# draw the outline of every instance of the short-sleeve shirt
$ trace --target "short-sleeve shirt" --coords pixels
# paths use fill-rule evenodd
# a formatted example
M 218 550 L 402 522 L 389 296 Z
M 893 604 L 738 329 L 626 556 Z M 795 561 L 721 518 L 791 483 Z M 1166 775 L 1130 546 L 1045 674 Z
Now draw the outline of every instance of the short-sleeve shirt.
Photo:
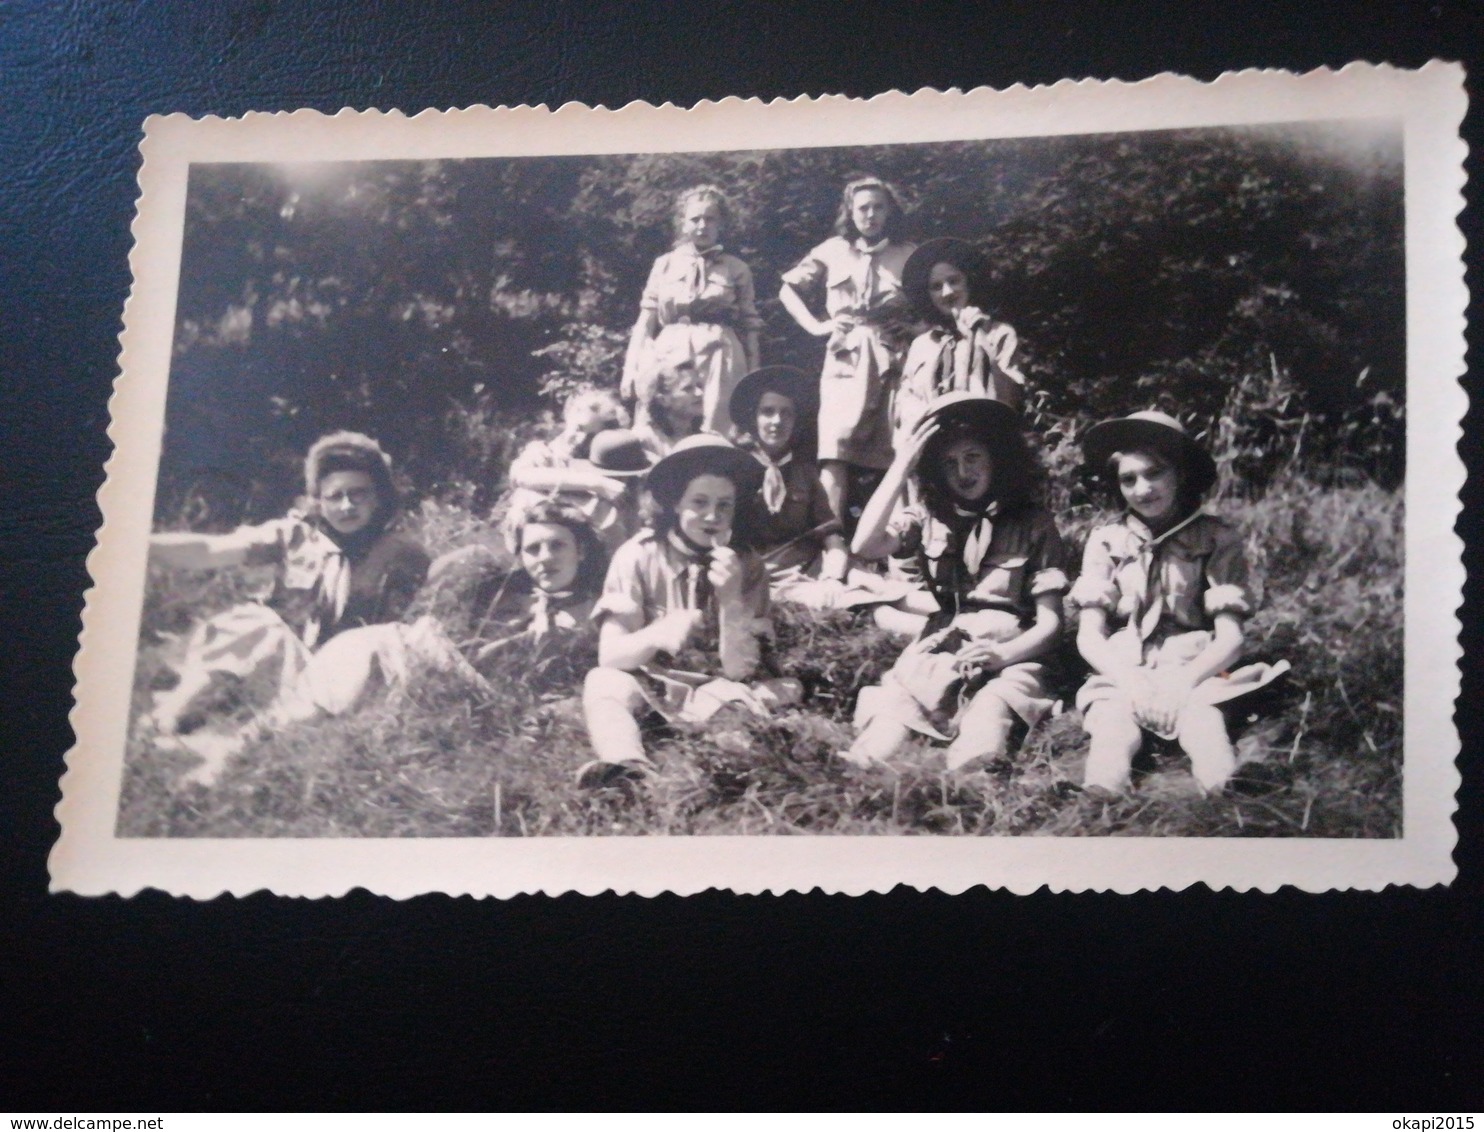
M 829 317 L 844 313 L 862 315 L 876 312 L 885 307 L 905 311 L 905 299 L 902 294 L 902 271 L 916 245 L 888 242 L 872 255 L 861 250 L 856 243 L 837 236 L 829 239 L 814 248 L 794 267 L 782 275 L 783 282 L 796 288 L 808 288 L 823 281 L 825 289 L 825 308 Z M 875 281 L 868 294 L 868 275 L 874 259 Z
M 917 503 L 900 508 L 887 525 L 898 546 L 893 557 L 908 560 L 908 568 L 917 572 L 939 603 L 940 611 L 929 619 L 929 632 L 949 622 L 959 613 L 990 609 L 1011 611 L 1026 625 L 1034 619 L 1036 599 L 1043 594 L 1061 594 L 1068 589 L 1065 546 L 1050 514 L 1042 506 L 1024 506 L 1005 516 L 991 517 L 992 529 L 987 548 L 976 570 L 969 571 L 963 548 L 979 523 L 975 520 L 951 524 L 930 513 L 924 504 Z
M 614 555 L 592 617 L 600 624 L 609 616 L 618 616 L 637 628 L 650 625 L 671 611 L 696 607 L 698 575 L 706 569 L 705 562 L 681 549 L 672 538 L 646 529 L 626 542 Z M 768 632 L 769 592 L 766 570 L 757 554 L 739 551 L 742 571 L 742 605 L 751 619 L 754 636 Z M 718 669 L 717 613 L 714 594 L 704 611 L 708 615 L 682 658 L 675 658 L 677 665 L 696 672 Z
M 1081 573 L 1068 598 L 1077 608 L 1100 608 L 1106 610 L 1113 630 L 1126 625 L 1139 611 L 1140 601 L 1149 600 L 1151 578 L 1158 582 L 1153 598 L 1160 602 L 1159 627 L 1161 634 L 1212 629 L 1218 612 L 1245 617 L 1254 609 L 1242 534 L 1231 523 L 1206 513 L 1199 513 L 1188 522 L 1157 539 L 1137 516 L 1127 515 L 1118 522 L 1094 529 L 1086 545 Z
M 741 260 L 715 247 L 701 254 L 689 243 L 656 258 L 641 299 L 641 310 L 656 312 L 662 326 L 684 321 L 700 323 L 724 323 L 740 330 L 757 330 L 762 324 L 756 308 L 754 282 L 750 268 Z

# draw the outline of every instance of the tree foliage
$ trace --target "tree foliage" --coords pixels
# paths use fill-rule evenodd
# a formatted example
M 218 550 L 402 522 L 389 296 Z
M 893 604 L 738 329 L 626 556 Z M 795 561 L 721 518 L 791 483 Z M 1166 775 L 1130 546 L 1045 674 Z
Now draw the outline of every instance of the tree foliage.
M 798 331 L 776 300 L 779 274 L 830 233 L 845 178 L 870 169 L 901 187 L 914 236 L 959 235 L 983 246 L 992 266 L 995 308 L 1017 328 L 1034 397 L 1033 423 L 1055 446 L 1096 418 L 1156 405 L 1175 411 L 1216 444 L 1232 481 L 1257 488 L 1294 453 L 1338 475 L 1346 467 L 1393 484 L 1402 474 L 1401 410 L 1405 400 L 1404 254 L 1400 132 L 1384 125 L 1335 124 L 742 152 L 340 163 L 195 165 L 190 179 L 159 509 L 167 514 L 212 482 L 251 516 L 282 506 L 306 444 L 328 428 L 357 427 L 381 437 L 423 494 L 492 475 L 489 436 L 463 451 L 476 429 L 449 426 L 459 412 L 488 420 L 529 419 L 548 395 L 582 382 L 611 383 L 652 259 L 670 246 L 676 192 L 699 181 L 721 184 L 737 215 L 725 244 L 752 266 L 759 290 L 764 360 L 817 367 L 819 343 Z

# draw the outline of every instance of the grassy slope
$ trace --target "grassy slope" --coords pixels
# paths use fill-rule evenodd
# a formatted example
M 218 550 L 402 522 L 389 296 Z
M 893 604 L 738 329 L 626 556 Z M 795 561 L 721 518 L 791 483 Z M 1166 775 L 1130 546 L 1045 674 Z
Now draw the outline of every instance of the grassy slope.
M 118 831 L 133 836 L 452 836 L 610 834 L 1047 834 L 1395 836 L 1401 831 L 1401 498 L 1372 486 L 1325 489 L 1295 479 L 1238 512 L 1266 598 L 1248 631 L 1257 658 L 1289 658 L 1295 670 L 1284 691 L 1251 720 L 1239 749 L 1261 767 L 1250 776 L 1261 786 L 1211 799 L 1199 797 L 1177 751 L 1150 756 L 1137 789 L 1117 803 L 1088 799 L 1076 788 L 1086 747 L 1074 709 L 1042 723 L 1013 759 L 951 780 L 942 773 L 941 754 L 927 744 L 906 753 L 896 766 L 865 772 L 845 768 L 831 755 L 848 743 L 855 693 L 880 677 L 901 646 L 860 615 L 779 611 L 777 652 L 782 669 L 801 677 L 811 692 L 805 706 L 766 720 L 726 718 L 713 727 L 656 732 L 649 741 L 662 773 L 644 789 L 576 790 L 571 774 L 590 754 L 574 700 L 532 689 L 517 661 L 492 702 L 479 703 L 438 677 L 349 718 L 303 726 L 249 748 L 212 789 L 176 786 L 189 756 L 158 753 L 136 735 L 128 748 Z M 229 603 L 239 590 L 232 580 L 175 575 L 153 578 L 136 680 L 136 708 L 142 705 L 191 619 Z M 483 526 L 456 508 L 428 507 L 422 533 L 436 551 L 476 537 Z M 1069 667 L 1062 693 L 1069 704 L 1080 676 Z

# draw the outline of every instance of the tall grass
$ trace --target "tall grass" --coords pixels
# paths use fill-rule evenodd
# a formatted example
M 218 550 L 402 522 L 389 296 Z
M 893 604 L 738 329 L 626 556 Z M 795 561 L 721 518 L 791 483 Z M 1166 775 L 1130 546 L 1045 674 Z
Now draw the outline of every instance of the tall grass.
M 850 720 L 859 688 L 878 681 L 902 645 L 859 614 L 778 609 L 773 653 L 778 667 L 805 682 L 805 704 L 767 719 L 727 714 L 705 727 L 652 728 L 646 742 L 660 770 L 650 782 L 587 792 L 575 787 L 572 775 L 591 756 L 572 682 L 540 685 L 519 656 L 493 674 L 493 695 L 482 700 L 436 673 L 353 716 L 295 727 L 244 750 L 212 788 L 178 785 L 191 757 L 155 751 L 141 734 L 130 739 L 118 826 L 121 836 L 314 837 L 786 834 L 1122 835 L 1387 837 L 1400 835 L 1402 504 L 1400 494 L 1371 485 L 1325 486 L 1289 474 L 1254 503 L 1224 505 L 1244 529 L 1264 598 L 1247 631 L 1252 654 L 1294 664 L 1286 688 L 1239 714 L 1241 781 L 1220 798 L 1200 796 L 1178 751 L 1157 749 L 1140 758 L 1136 789 L 1118 801 L 1091 800 L 1078 789 L 1086 745 L 1075 710 L 1062 711 L 1033 730 L 1015 756 L 964 775 L 946 775 L 940 750 L 923 742 L 888 767 L 856 771 L 835 757 L 851 741 Z M 136 680 L 136 710 L 163 676 L 189 623 L 240 596 L 232 579 L 161 572 L 151 577 Z M 459 505 L 427 505 L 415 520 L 434 550 L 493 538 L 488 522 Z M 1057 692 L 1068 705 L 1082 676 L 1067 640 Z M 1097 516 L 1085 507 L 1072 513 L 1068 534 L 1078 539 Z M 427 606 L 456 622 L 458 604 L 444 593 Z

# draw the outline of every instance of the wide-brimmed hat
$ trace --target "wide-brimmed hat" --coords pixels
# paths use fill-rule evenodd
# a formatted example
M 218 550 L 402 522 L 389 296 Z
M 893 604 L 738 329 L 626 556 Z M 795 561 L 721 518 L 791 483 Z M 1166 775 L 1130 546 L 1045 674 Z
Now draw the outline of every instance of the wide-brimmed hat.
M 651 465 L 648 454 L 639 435 L 629 429 L 607 429 L 597 433 L 590 441 L 588 459 L 574 461 L 574 466 L 596 472 L 607 477 L 621 479 L 641 476 L 650 470 Z
M 732 421 L 741 429 L 748 432 L 755 431 L 758 405 L 764 393 L 773 392 L 789 397 L 801 422 L 812 419 L 818 411 L 818 380 L 795 367 L 783 365 L 771 365 L 759 368 L 746 375 L 733 390 L 729 400 L 729 411 Z
M 1217 472 L 1215 461 L 1209 452 L 1190 435 L 1177 419 L 1161 411 L 1147 410 L 1095 425 L 1082 439 L 1082 448 L 1088 465 L 1098 476 L 1106 475 L 1109 461 L 1115 453 L 1139 449 L 1150 449 L 1168 455 L 1178 463 L 1183 479 L 1182 486 L 1195 496 L 1203 494 L 1215 483 Z
M 649 470 L 644 485 L 660 504 L 670 506 L 677 502 L 691 480 L 702 474 L 717 474 L 732 480 L 736 487 L 739 499 L 756 493 L 761 487 L 764 469 L 757 459 L 722 437 L 713 434 L 701 433 L 684 438 Z
M 996 438 L 1008 434 L 1018 434 L 1021 427 L 1021 415 L 1013 406 L 978 393 L 958 391 L 944 394 L 934 399 L 923 411 L 922 419 L 936 418 L 942 428 L 952 427 L 971 432 L 982 433 L 991 446 Z
M 929 282 L 933 267 L 940 262 L 948 262 L 963 272 L 967 280 L 971 301 L 982 308 L 987 300 L 987 264 L 984 257 L 975 246 L 964 240 L 952 237 L 941 237 L 926 241 L 915 249 L 908 258 L 902 270 L 902 290 L 918 316 L 934 321 L 941 320 L 942 314 L 932 302 Z

